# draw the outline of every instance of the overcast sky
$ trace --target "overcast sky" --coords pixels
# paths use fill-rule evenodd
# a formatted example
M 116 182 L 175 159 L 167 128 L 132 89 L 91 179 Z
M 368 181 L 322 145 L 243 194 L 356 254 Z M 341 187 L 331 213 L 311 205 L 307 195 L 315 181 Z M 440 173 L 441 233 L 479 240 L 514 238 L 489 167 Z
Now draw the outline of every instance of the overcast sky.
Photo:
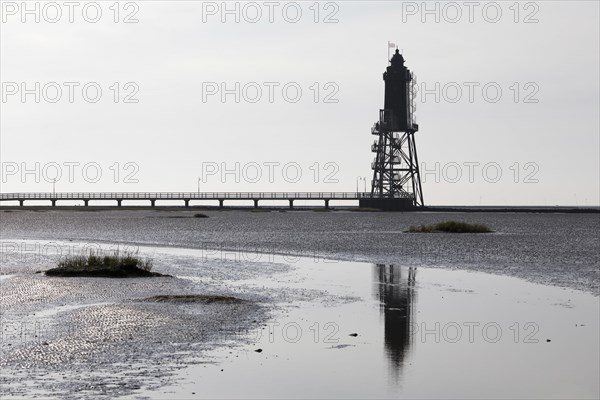
M 63 3 L 27 2 L 32 13 L 25 13 L 21 2 L 2 1 L 0 79 L 2 83 L 1 132 L 2 192 L 52 191 L 52 179 L 59 173 L 55 191 L 197 191 L 219 191 L 354 191 L 372 178 L 371 128 L 383 106 L 383 73 L 387 65 L 388 40 L 402 49 L 407 65 L 418 77 L 417 118 L 421 128 L 416 137 L 426 205 L 598 205 L 600 188 L 599 97 L 599 5 L 598 1 L 487 2 L 427 3 L 428 14 L 421 2 L 338 1 L 334 2 L 227 2 L 228 15 L 221 2 L 156 1 L 80 3 L 72 9 Z

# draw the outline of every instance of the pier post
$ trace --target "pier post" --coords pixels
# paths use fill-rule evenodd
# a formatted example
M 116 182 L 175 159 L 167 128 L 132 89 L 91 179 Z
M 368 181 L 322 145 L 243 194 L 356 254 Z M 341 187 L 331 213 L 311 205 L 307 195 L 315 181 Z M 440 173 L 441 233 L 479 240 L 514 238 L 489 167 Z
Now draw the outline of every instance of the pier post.
M 223 208 L 224 201 L 223 199 L 219 199 L 219 208 Z
M 56 200 L 54 199 L 52 199 L 51 202 L 52 207 L 55 207 L 56 205 Z
M 117 206 L 120 207 L 122 206 L 122 201 L 121 199 L 117 199 Z
M 325 209 L 329 209 L 329 199 L 325 199 Z
M 189 204 L 190 200 L 188 199 L 184 199 L 185 205 L 185 207 L 189 207 Z
M 254 199 L 254 208 L 258 208 L 259 199 L 258 201 L 258 199 Z
M 151 207 L 155 207 L 155 201 L 157 200 L 153 199 L 150 199 L 151 205 Z
M 293 209 L 293 204 L 294 200 L 292 199 L 290 199 L 289 202 L 289 208 L 292 209 Z
M 84 202 L 84 206 L 87 207 L 89 202 L 89 200 L 85 199 L 82 201 Z
M 19 200 L 19 202 L 20 206 L 24 206 L 24 200 Z

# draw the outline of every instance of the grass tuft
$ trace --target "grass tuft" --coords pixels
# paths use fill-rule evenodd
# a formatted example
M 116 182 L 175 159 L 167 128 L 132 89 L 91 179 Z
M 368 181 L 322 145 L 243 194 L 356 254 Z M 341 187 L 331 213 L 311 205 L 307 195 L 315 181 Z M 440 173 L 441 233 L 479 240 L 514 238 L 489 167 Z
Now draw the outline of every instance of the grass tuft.
M 44 273 L 48 276 L 71 277 L 141 277 L 166 276 L 152 271 L 152 259 L 140 257 L 137 252 L 131 252 L 127 251 L 123 252 L 117 250 L 111 253 L 103 254 L 91 250 L 88 255 L 70 255 L 65 257 L 60 260 L 57 267 L 50 269 Z
M 408 232 L 415 233 L 428 233 L 437 232 L 460 233 L 486 233 L 493 232 L 486 225 L 480 224 L 473 224 L 457 221 L 447 221 L 445 222 L 437 223 L 429 225 L 410 226 Z

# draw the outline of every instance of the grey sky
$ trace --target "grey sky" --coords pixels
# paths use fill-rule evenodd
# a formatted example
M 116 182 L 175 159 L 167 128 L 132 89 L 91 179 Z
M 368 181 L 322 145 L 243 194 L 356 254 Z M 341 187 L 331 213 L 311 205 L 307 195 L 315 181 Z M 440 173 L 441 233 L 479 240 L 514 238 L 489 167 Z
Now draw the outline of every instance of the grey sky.
M 36 161 L 49 177 L 54 174 L 50 165 L 60 164 L 63 176 L 56 185 L 56 191 L 195 191 L 202 172 L 215 165 L 233 170 L 239 161 L 239 173 L 205 175 L 200 188 L 206 191 L 355 191 L 358 177 L 371 178 L 370 129 L 383 105 L 383 79 L 387 41 L 396 42 L 419 81 L 419 87 L 433 90 L 439 81 L 440 99 L 436 102 L 434 93 L 418 95 L 417 116 L 420 127 L 417 144 L 424 182 L 423 187 L 426 204 L 599 205 L 599 2 L 503 2 L 479 2 L 474 6 L 471 24 L 465 3 L 427 3 L 431 10 L 438 6 L 440 22 L 436 23 L 434 14 L 422 15 L 422 2 L 320 2 L 317 24 L 313 2 L 298 2 L 303 13 L 297 24 L 285 21 L 296 16 L 292 5 L 283 16 L 284 1 L 274 6 L 274 23 L 268 22 L 268 7 L 257 1 L 263 15 L 259 22 L 251 24 L 255 9 L 240 2 L 240 22 L 205 13 L 222 2 L 120 2 L 119 20 L 136 9 L 137 23 L 113 23 L 112 2 L 99 2 L 103 15 L 98 23 L 85 22 L 81 10 L 87 1 L 74 11 L 75 23 L 68 23 L 67 7 L 57 2 L 64 14 L 59 22 L 21 20 L 21 12 L 2 2 L 0 69 L 3 92 L 0 115 L 3 192 L 52 190 L 52 185 L 41 170 L 38 184 L 34 173 L 22 176 L 23 165 L 34 170 Z M 24 81 L 29 89 L 55 81 L 63 87 L 62 98 L 54 104 L 46 100 L 54 94 L 50 86 L 37 104 L 33 96 L 6 93 Z M 240 82 L 240 103 L 230 93 L 222 103 L 220 95 L 202 93 L 224 82 L 231 90 Z M 97 103 L 87 102 L 80 91 L 87 81 L 99 84 L 103 95 Z M 90 162 L 102 169 L 102 179 L 82 175 L 82 167 Z M 286 100 L 281 88 L 287 84 L 292 98 L 298 86 L 303 92 L 297 103 Z M 72 104 L 63 82 L 78 82 Z M 68 162 L 77 162 L 73 182 L 68 182 Z M 136 103 L 123 103 L 124 96 L 137 88 Z M 116 104 L 113 99 L 115 82 L 119 83 L 120 99 Z M 262 89 L 262 98 L 253 104 L 256 86 Z M 127 183 L 125 177 L 130 171 L 139 182 Z M 497 7 L 503 12 L 498 22 L 492 24 Z M 492 102 L 497 87 L 503 91 L 497 102 Z M 272 82 L 273 102 L 269 102 L 269 86 L 263 82 Z M 462 89 L 462 97 L 454 103 L 457 87 Z M 262 178 L 256 179 L 256 165 L 261 166 Z M 458 8 L 463 17 L 452 24 Z M 469 86 L 473 88 L 473 102 L 469 102 Z M 294 180 L 299 165 L 303 177 Z M 115 161 L 121 173 L 115 177 Z M 486 84 L 488 100 L 481 90 Z M 324 23 L 326 17 L 339 22 Z

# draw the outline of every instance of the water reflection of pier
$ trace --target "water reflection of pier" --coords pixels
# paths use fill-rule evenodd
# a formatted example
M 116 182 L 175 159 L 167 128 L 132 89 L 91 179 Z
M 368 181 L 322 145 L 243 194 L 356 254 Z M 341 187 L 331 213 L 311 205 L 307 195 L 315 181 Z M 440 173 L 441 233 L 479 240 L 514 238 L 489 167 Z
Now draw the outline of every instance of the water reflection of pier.
M 411 341 L 411 325 L 413 318 L 413 307 L 415 292 L 416 267 L 402 267 L 395 265 L 376 264 L 374 268 L 374 276 L 375 292 L 380 301 L 381 312 L 384 318 L 384 333 L 385 351 L 394 371 L 398 372 L 402 365 L 404 360 L 410 349 Z

